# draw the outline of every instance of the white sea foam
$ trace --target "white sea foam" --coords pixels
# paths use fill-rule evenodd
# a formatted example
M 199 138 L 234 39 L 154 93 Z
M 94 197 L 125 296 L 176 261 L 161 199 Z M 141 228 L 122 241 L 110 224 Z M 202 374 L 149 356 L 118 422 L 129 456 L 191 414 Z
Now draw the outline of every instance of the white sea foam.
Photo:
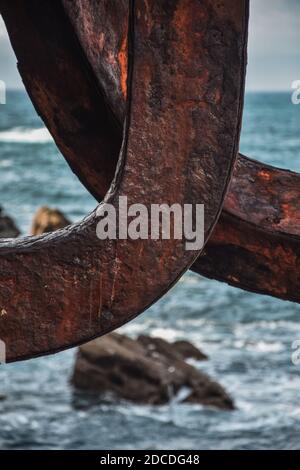
M 47 129 L 43 127 L 43 128 L 32 129 L 17 127 L 9 130 L 0 132 L 0 142 L 14 143 L 35 144 L 42 144 L 47 143 L 52 141 L 51 135 Z

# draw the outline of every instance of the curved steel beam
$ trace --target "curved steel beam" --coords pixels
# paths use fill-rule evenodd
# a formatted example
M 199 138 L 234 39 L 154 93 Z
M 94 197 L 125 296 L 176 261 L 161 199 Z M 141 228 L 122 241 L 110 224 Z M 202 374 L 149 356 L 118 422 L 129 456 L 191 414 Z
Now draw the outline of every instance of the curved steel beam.
M 229 190 L 227 194 L 220 219 L 210 239 L 201 255 L 192 266 L 193 270 L 207 277 L 224 281 L 231 285 L 261 294 L 266 294 L 283 299 L 300 303 L 300 174 L 275 168 L 265 164 L 248 159 L 241 155 L 236 162 Z
M 300 265 L 300 175 L 283 170 L 279 170 L 239 155 L 219 222 L 201 256 L 196 260 L 191 269 L 210 278 L 217 279 L 247 290 L 275 296 L 287 300 L 300 301 L 299 271 Z M 128 0 L 61 0 L 87 58 L 106 98 L 119 122 L 123 122 L 124 118 L 126 90 L 126 33 L 128 25 L 126 11 L 128 7 Z M 210 52 L 214 53 L 216 34 L 213 30 L 211 36 L 215 38 L 211 43 Z M 226 94 L 230 85 L 223 90 L 222 100 L 226 100 Z M 118 4 L 118 17 L 113 15 Z M 94 53 L 99 49 L 99 42 L 101 47 L 101 54 Z M 224 1 L 219 4 L 226 8 Z M 86 180 L 86 187 L 91 183 Z
M 64 5 L 77 32 L 76 36 L 58 1 L 53 2 L 28 0 L 24 2 L 20 0 L 2 0 L 3 12 L 13 46 L 19 59 L 19 68 L 32 99 L 69 164 L 90 192 L 100 201 L 103 197 L 112 177 L 118 156 L 117 148 L 121 145 L 121 130 L 125 109 L 127 58 L 128 0 L 77 0 L 70 2 L 64 0 Z M 191 269 L 200 274 L 223 281 L 240 288 L 289 300 L 300 302 L 298 271 L 300 264 L 299 242 L 300 228 L 300 186 L 299 175 L 283 170 L 279 170 L 239 155 L 220 219 L 202 255 L 196 260 Z M 75 108 L 84 109 L 86 113 L 74 113 Z M 98 115 L 101 124 L 100 129 L 95 125 Z M 69 134 L 68 145 L 63 144 Z M 94 151 L 94 147 L 101 149 L 99 153 Z M 107 144 L 103 145 L 102 139 L 107 139 Z M 48 25 L 56 24 L 55 29 Z M 111 124 L 106 128 L 107 120 Z M 112 149 L 108 145 L 116 145 Z
M 140 202 L 148 207 L 152 204 L 205 204 L 205 240 L 207 240 L 220 213 L 226 188 L 230 178 L 239 138 L 245 75 L 245 47 L 248 12 L 248 1 L 240 1 L 241 8 L 234 8 L 235 0 L 226 0 L 229 10 L 214 8 L 212 0 L 160 0 L 131 0 L 129 25 L 130 61 L 128 80 L 128 108 L 118 172 L 105 200 L 118 209 L 118 196 L 127 196 L 129 205 Z M 185 240 L 99 240 L 96 235 L 97 217 L 95 211 L 82 222 L 51 234 L 0 243 L 0 337 L 6 344 L 8 362 L 53 352 L 76 345 L 113 330 L 136 316 L 164 294 L 192 263 L 199 253 L 185 250 Z M 229 80 L 234 80 L 229 92 L 233 107 L 226 107 L 207 100 L 205 94 L 208 90 L 214 95 L 220 95 L 222 85 Z M 219 33 L 218 39 L 222 54 L 209 54 L 207 49 L 211 39 L 211 28 Z M 198 70 L 206 70 L 199 78 Z M 176 97 L 173 91 L 175 84 L 177 88 Z M 199 196 L 199 180 L 202 191 Z M 165 44 L 165 54 L 161 49 Z

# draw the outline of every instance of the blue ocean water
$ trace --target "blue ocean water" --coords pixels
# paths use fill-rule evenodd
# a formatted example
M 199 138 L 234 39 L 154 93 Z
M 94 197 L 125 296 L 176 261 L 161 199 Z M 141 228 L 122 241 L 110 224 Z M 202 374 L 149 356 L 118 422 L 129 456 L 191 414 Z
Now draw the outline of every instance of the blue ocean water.
M 141 316 L 120 330 L 131 335 L 146 333 L 172 340 L 186 338 L 198 346 L 211 358 L 205 363 L 196 365 L 225 386 L 235 400 L 236 410 L 232 412 L 223 412 L 198 406 L 181 404 L 172 398 L 169 405 L 158 407 L 132 405 L 124 402 L 100 401 L 89 407 L 73 391 L 69 383 L 76 351 L 71 350 L 53 356 L 0 367 L 0 447 L 4 449 L 139 449 L 276 449 L 300 449 L 300 366 L 293 365 L 291 358 L 293 341 L 300 340 L 300 305 L 248 293 L 188 272 L 165 297 Z M 14 218 L 24 234 L 28 232 L 33 214 L 38 207 L 45 204 L 60 208 L 75 222 L 95 207 L 96 202 L 79 183 L 59 153 L 24 92 L 8 92 L 7 105 L 0 105 L 0 205 Z M 241 147 L 244 154 L 275 165 L 300 171 L 300 106 L 291 105 L 290 93 L 248 93 L 246 97 Z

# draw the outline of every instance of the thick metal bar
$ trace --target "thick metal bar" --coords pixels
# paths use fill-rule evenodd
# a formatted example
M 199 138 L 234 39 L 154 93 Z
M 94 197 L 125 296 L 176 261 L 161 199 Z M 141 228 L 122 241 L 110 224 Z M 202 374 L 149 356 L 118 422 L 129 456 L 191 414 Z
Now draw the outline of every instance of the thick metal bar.
M 95 155 L 93 140 L 89 141 L 89 134 L 73 132 L 67 148 L 60 136 L 72 120 L 72 108 L 68 107 L 68 102 L 81 109 L 85 104 L 92 89 L 95 93 L 90 101 L 97 114 L 115 125 L 114 143 L 118 149 L 121 144 L 121 129 L 125 111 L 127 48 L 126 40 L 128 0 L 88 0 L 71 2 L 75 10 L 70 10 L 69 15 L 74 27 L 78 21 L 77 33 L 82 49 L 56 0 L 52 2 L 14 1 L 2 1 L 4 14 L 11 40 L 19 60 L 20 71 L 33 101 L 52 133 L 57 143 L 73 170 L 92 194 L 101 200 L 111 180 L 118 157 L 118 151 L 105 152 L 99 140 L 96 147 L 102 151 Z M 299 302 L 300 294 L 298 274 L 299 270 L 300 194 L 299 176 L 294 173 L 276 169 L 247 159 L 239 155 L 222 213 L 214 232 L 203 253 L 191 267 L 194 271 L 205 276 L 223 281 L 240 288 Z M 94 79 L 93 75 L 97 75 L 98 85 L 103 92 L 100 109 L 96 109 L 98 92 L 90 84 Z M 73 129 L 78 130 L 84 124 L 82 114 Z M 56 59 L 57 53 L 62 58 L 59 62 L 65 65 L 58 67 Z M 116 119 L 112 122 L 108 108 L 112 110 Z M 78 138 L 85 139 L 85 144 L 79 147 Z M 47 56 L 47 66 L 38 67 Z M 53 98 L 45 101 L 49 89 Z M 91 118 L 86 110 L 85 117 L 87 124 Z M 47 24 L 56 24 L 55 28 L 46 28 Z M 89 66 L 85 63 L 84 54 L 88 58 Z M 86 71 L 79 78 L 80 69 Z M 57 113 L 57 109 L 62 109 L 64 113 Z M 66 10 L 69 2 L 64 0 Z M 95 138 L 99 139 L 97 127 Z M 104 131 L 104 137 L 110 136 Z
M 275 296 L 287 300 L 300 301 L 299 271 L 300 265 L 300 177 L 294 173 L 273 168 L 239 155 L 220 220 L 202 255 L 197 259 L 191 269 L 198 273 L 244 289 Z M 87 58 L 119 123 L 124 121 L 126 87 L 124 89 L 126 65 L 126 46 L 124 33 L 127 29 L 126 11 L 128 0 L 62 0 L 64 6 Z M 211 53 L 215 53 L 217 34 L 212 30 Z M 94 54 L 99 45 L 98 40 L 100 34 L 103 47 L 101 54 Z M 119 8 L 120 15 L 113 22 L 113 12 Z M 223 90 L 222 100 L 226 100 L 229 86 Z M 226 8 L 225 2 L 219 2 L 219 6 Z M 213 100 L 215 96 L 208 96 Z
M 248 1 L 241 1 L 238 9 L 232 0 L 226 0 L 228 9 L 213 9 L 211 0 L 160 0 L 131 0 L 129 35 L 131 39 L 127 117 L 118 172 L 106 200 L 117 209 L 119 196 L 127 196 L 128 204 L 142 203 L 148 207 L 153 203 L 184 204 L 206 203 L 205 240 L 209 237 L 221 210 L 226 187 L 229 182 L 239 140 L 245 72 L 245 44 L 247 35 Z M 53 352 L 82 343 L 113 330 L 136 316 L 164 294 L 192 263 L 200 252 L 186 251 L 185 240 L 99 240 L 96 235 L 97 216 L 95 211 L 82 222 L 51 234 L 0 243 L 0 337 L 6 344 L 8 362 Z M 199 90 L 209 90 L 214 96 L 220 94 L 223 84 L 234 78 L 230 93 L 232 107 L 217 106 L 199 95 Z M 220 33 L 219 41 L 223 54 L 208 54 L 212 29 Z M 202 76 L 197 73 L 200 68 L 206 71 Z M 161 49 L 163 43 L 167 47 L 164 54 Z M 175 83 L 177 87 L 176 98 L 173 92 Z M 199 198 L 199 180 L 202 194 Z
M 220 219 L 202 255 L 197 259 L 192 268 L 196 272 L 200 273 L 210 278 L 217 279 L 253 292 L 268 294 L 286 300 L 300 302 L 300 175 L 286 170 L 282 170 L 240 156 L 235 166 L 233 176 Z

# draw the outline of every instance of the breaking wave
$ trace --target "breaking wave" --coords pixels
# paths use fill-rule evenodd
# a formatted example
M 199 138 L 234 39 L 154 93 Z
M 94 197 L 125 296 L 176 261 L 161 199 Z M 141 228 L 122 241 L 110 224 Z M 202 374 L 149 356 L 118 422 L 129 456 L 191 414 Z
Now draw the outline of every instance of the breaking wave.
M 27 128 L 18 127 L 8 130 L 0 132 L 0 142 L 30 144 L 43 144 L 48 143 L 53 141 L 51 135 L 47 129 L 43 127 L 44 128 L 29 129 Z

